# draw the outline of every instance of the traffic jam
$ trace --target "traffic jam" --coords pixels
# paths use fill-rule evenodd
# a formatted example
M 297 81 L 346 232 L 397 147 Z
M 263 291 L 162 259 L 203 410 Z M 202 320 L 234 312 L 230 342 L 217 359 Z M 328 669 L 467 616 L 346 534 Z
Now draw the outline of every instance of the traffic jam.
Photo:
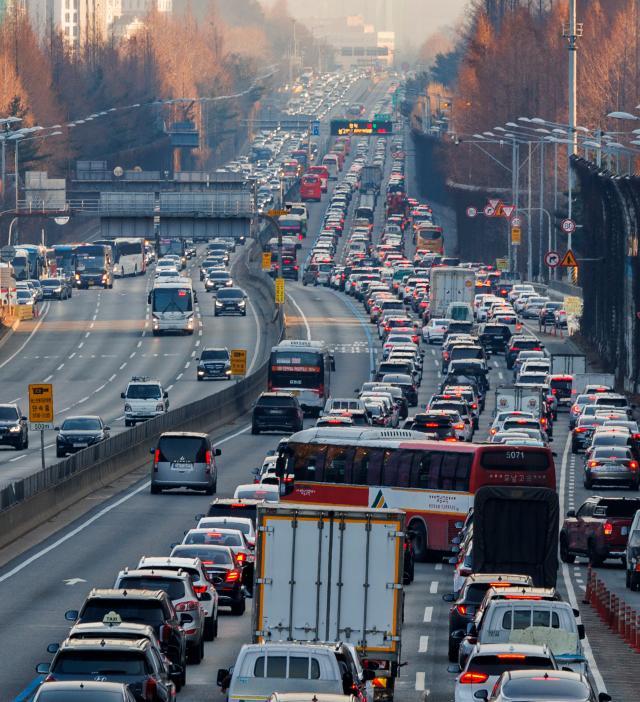
M 285 277 L 288 292 L 309 289 L 341 299 L 365 331 L 369 349 L 359 360 L 370 367 L 369 380 L 355 388 L 336 381 L 336 351 L 321 338 L 287 338 L 271 349 L 266 387 L 252 407 L 250 432 L 268 448 L 251 481 L 239 483 L 229 497 L 215 497 L 164 553 L 143 554 L 114 574 L 112 588 L 95 588 L 64 617 L 71 627 L 63 640 L 43 644 L 50 657 L 36 667 L 41 680 L 32 699 L 43 702 L 72 699 L 168 701 L 189 693 L 189 677 L 206 675 L 210 686 L 205 699 L 283 702 L 366 702 L 414 699 L 436 683 L 407 681 L 418 654 L 403 643 L 408 626 L 404 598 L 427 598 L 422 574 L 435 564 L 449 583 L 439 597 L 447 650 L 430 650 L 444 683 L 433 699 L 461 702 L 491 700 L 607 702 L 612 697 L 598 686 L 584 624 L 560 577 L 562 566 L 583 558 L 594 568 L 613 560 L 624 564 L 627 589 L 640 589 L 640 541 L 640 497 L 640 431 L 627 396 L 614 392 L 612 376 L 591 371 L 583 354 L 557 351 L 550 333 L 566 334 L 574 321 L 561 300 L 534 285 L 448 252 L 447 233 L 430 205 L 409 195 L 407 140 L 400 122 L 392 136 L 337 136 L 324 156 L 315 155 L 300 176 L 299 195 L 278 218 L 281 235 L 266 242 L 273 277 Z M 168 432 L 152 448 L 150 493 L 183 488 L 215 493 L 220 448 L 203 432 Z M 558 474 L 565 435 L 588 498 L 562 516 Z M 223 245 L 209 249 L 201 273 L 206 289 L 231 292 Z M 232 660 L 221 660 L 215 645 L 242 620 L 245 637 Z M 213 374 L 202 355 L 197 380 Z M 310 228 L 312 208 L 322 212 L 320 228 Z M 372 112 L 391 110 L 387 98 L 380 98 Z M 69 697 L 58 686 L 81 682 Z M 274 192 L 268 185 L 261 203 L 268 207 Z M 229 368 L 222 348 L 221 371 Z

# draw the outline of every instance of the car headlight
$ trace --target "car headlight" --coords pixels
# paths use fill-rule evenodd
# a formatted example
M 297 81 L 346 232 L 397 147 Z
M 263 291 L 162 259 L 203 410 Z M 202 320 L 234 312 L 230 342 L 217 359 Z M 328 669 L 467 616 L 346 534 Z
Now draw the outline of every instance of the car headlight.
M 220 301 L 216 300 L 215 305 L 217 307 L 222 307 L 223 305 L 224 304 Z
M 22 428 L 18 425 L 14 425 L 16 426 L 11 426 L 9 429 L 10 432 L 15 433 L 19 432 L 21 429 Z
M 125 404 L 124 409 L 125 412 L 131 412 L 131 408 L 130 404 Z
M 240 307 L 242 307 L 246 306 L 246 301 L 244 300 L 240 300 L 238 304 L 239 304 Z
M 162 403 L 158 403 L 156 406 L 156 411 L 164 411 L 164 404 Z

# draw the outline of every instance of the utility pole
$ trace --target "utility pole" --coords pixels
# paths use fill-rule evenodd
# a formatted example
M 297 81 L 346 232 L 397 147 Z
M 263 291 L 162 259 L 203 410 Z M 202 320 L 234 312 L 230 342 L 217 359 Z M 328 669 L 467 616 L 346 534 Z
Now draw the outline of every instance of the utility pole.
M 533 262 L 532 239 L 532 233 L 531 218 L 529 215 L 527 218 L 527 281 L 533 281 L 533 274 L 532 270 Z M 528 211 L 531 212 L 532 208 L 532 147 L 533 143 L 530 139 L 528 143 L 528 175 L 527 179 L 528 183 Z
M 577 60 L 577 40 L 582 34 L 582 24 L 578 25 L 576 18 L 576 0 L 569 0 L 569 27 L 562 32 L 568 41 L 569 59 L 568 64 L 569 70 L 568 91 L 569 89 L 568 100 L 569 134 L 568 155 L 568 218 L 572 219 L 572 184 L 571 157 L 577 153 L 577 133 L 576 129 L 577 123 L 577 78 L 576 74 Z M 569 232 L 568 239 L 568 249 L 572 248 L 572 236 Z
M 543 216 L 545 209 L 544 193 L 545 181 L 545 141 L 541 138 L 540 145 L 540 179 L 539 204 L 540 208 L 539 217 L 539 269 L 538 276 L 542 280 L 543 262 Z

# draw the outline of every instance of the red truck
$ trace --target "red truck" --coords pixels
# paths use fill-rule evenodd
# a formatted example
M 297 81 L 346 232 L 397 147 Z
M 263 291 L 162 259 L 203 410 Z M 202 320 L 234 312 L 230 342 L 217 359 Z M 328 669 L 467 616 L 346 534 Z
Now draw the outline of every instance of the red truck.
M 630 526 L 636 511 L 640 509 L 640 498 L 610 497 L 592 496 L 587 499 L 577 511 L 573 510 L 568 511 L 560 533 L 560 557 L 564 563 L 573 563 L 577 555 L 588 556 L 591 566 L 600 566 L 606 559 L 619 558 L 625 563 L 625 551 Z

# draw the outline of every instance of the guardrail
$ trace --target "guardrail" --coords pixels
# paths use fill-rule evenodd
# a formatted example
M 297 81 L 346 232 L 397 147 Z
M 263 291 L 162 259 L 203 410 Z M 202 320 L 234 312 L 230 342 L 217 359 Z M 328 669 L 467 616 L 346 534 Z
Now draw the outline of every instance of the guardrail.
M 255 398 L 266 386 L 268 361 L 265 361 L 255 372 L 220 392 L 171 410 L 84 450 L 0 489 L 0 548 L 30 531 L 102 486 L 106 485 L 149 462 L 149 449 L 163 431 L 174 430 L 210 431 L 243 415 L 250 409 Z M 265 338 L 264 353 L 268 355 L 270 336 L 279 339 L 284 331 L 284 314 L 274 315 L 274 283 L 253 264 L 260 258 L 251 250 L 247 250 L 239 275 L 255 292 L 255 302 L 260 309 L 260 318 L 270 320 L 260 332 Z
M 600 618 L 612 631 L 618 635 L 630 646 L 640 653 L 640 614 L 620 597 L 609 590 L 603 581 L 598 577 L 596 572 L 589 566 L 587 574 L 587 584 L 583 602 L 592 606 Z

